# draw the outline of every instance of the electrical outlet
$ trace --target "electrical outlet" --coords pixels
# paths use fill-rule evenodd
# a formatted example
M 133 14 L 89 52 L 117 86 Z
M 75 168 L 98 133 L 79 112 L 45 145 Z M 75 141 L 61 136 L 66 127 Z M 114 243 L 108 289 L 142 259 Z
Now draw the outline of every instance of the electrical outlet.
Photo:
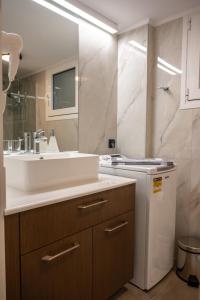
M 108 142 L 108 148 L 114 149 L 116 145 L 116 140 L 114 139 L 109 139 Z

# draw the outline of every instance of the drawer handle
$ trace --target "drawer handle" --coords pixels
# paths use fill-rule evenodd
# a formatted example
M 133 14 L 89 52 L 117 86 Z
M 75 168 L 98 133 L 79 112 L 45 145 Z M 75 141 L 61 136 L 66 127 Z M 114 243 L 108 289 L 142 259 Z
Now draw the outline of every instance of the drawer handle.
M 103 200 L 93 203 L 85 205 L 80 205 L 79 204 L 78 209 L 86 209 L 98 206 L 100 206 L 107 203 L 109 201 L 107 200 Z
M 80 244 L 76 242 L 75 242 L 72 247 L 68 248 L 68 249 L 57 254 L 53 256 L 49 256 L 49 255 L 43 257 L 40 259 L 44 262 L 47 262 L 48 263 L 53 261 L 56 260 L 56 259 L 61 257 L 72 252 L 80 247 Z
M 128 225 L 128 221 L 124 221 L 124 222 L 117 226 L 112 228 L 106 228 L 104 231 L 108 233 L 110 233 L 122 228 Z

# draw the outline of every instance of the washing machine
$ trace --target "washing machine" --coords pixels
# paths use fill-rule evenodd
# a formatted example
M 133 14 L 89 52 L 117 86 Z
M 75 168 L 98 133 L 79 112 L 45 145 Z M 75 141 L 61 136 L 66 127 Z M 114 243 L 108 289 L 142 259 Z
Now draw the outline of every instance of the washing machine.
M 176 201 L 176 167 L 173 163 L 167 164 L 161 160 L 137 161 L 128 161 L 124 164 L 110 161 L 100 158 L 100 173 L 110 174 L 117 176 L 132 178 L 137 179 L 136 186 L 135 209 L 134 215 L 135 219 L 134 238 L 135 243 L 133 256 L 134 258 L 134 275 L 130 282 L 143 290 L 149 290 L 154 286 L 168 274 L 174 265 L 175 235 Z

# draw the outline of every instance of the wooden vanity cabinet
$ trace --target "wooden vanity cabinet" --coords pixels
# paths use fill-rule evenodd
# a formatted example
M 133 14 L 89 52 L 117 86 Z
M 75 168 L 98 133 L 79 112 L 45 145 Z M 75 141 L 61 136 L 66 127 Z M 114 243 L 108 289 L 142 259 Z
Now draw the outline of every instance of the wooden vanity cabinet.
M 133 276 L 133 215 L 131 211 L 130 213 L 122 215 L 109 221 L 102 224 L 98 225 L 93 228 L 93 299 L 98 300 L 102 300 L 107 299 L 117 291 L 121 287 L 129 281 Z
M 34 251 L 21 257 L 21 282 L 22 300 L 65 300 L 67 299 L 72 300 L 78 299 L 81 300 L 91 300 L 92 278 L 92 233 L 91 229 L 87 230 L 57 242 L 50 245 Z
M 126 186 L 87 196 L 23 212 L 5 217 L 6 253 L 7 300 L 106 300 L 133 277 L 133 252 L 134 230 L 134 206 L 135 184 Z

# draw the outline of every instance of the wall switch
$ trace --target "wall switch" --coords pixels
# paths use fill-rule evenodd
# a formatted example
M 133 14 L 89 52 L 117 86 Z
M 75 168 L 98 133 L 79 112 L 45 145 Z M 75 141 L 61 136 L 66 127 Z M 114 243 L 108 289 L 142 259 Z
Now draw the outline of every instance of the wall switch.
M 116 145 L 116 140 L 114 139 L 109 139 L 108 142 L 108 148 L 114 149 Z

